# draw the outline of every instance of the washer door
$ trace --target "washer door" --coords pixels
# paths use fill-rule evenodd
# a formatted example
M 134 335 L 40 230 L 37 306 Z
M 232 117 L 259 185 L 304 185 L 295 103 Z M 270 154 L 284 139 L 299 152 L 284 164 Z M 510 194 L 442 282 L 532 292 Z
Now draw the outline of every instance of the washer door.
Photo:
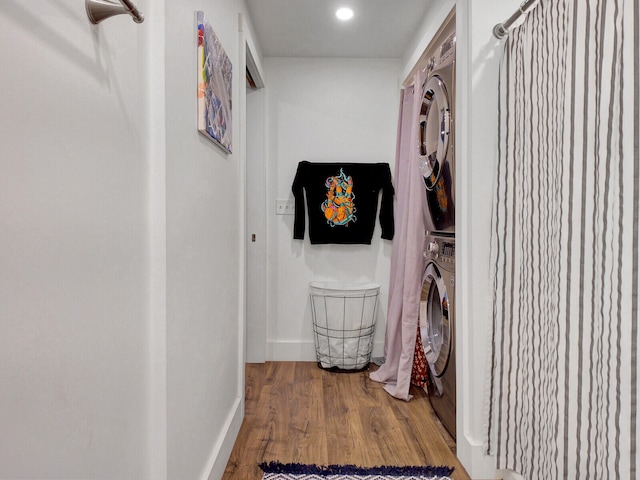
M 432 75 L 425 83 L 422 90 L 422 102 L 419 123 L 420 142 L 418 148 L 420 167 L 427 190 L 431 191 L 436 187 L 444 166 L 448 149 L 451 118 L 449 99 L 445 84 L 438 75 Z
M 432 373 L 437 379 L 445 373 L 451 353 L 451 342 L 452 336 L 449 312 L 449 301 L 445 283 L 436 264 L 429 263 L 424 273 L 420 305 L 420 316 L 421 334 L 424 351 Z

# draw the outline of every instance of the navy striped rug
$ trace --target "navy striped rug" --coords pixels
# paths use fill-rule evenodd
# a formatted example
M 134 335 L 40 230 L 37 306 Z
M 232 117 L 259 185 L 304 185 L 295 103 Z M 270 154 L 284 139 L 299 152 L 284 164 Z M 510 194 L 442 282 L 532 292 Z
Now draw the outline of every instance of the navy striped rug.
M 353 465 L 333 465 L 325 466 L 294 464 L 284 464 L 276 462 L 259 464 L 264 472 L 263 480 L 386 480 L 451 480 L 450 474 L 455 470 L 451 467 L 437 466 L 409 466 L 399 467 L 381 466 L 369 468 L 358 467 Z

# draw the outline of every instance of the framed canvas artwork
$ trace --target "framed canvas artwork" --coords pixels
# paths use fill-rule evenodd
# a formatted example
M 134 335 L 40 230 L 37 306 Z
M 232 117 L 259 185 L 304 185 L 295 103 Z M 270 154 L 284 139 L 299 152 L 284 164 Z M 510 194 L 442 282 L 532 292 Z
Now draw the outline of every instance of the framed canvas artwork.
M 198 131 L 228 152 L 232 153 L 232 65 L 213 29 L 202 11 L 197 11 L 198 35 L 197 59 L 198 67 Z

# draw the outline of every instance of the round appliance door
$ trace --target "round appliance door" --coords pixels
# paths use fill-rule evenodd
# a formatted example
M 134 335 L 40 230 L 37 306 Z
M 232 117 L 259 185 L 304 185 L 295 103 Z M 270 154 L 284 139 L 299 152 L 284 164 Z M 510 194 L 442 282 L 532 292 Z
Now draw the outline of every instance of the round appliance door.
M 450 322 L 449 301 L 445 283 L 436 264 L 430 262 L 424 273 L 420 305 L 420 314 L 421 336 L 426 358 L 435 377 L 439 378 L 445 373 L 451 352 L 452 327 Z
M 445 84 L 438 75 L 432 75 L 425 83 L 422 90 L 422 102 L 420 114 L 419 127 L 420 142 L 418 148 L 420 167 L 427 190 L 431 191 L 436 187 L 445 163 L 449 142 L 451 115 L 448 96 Z

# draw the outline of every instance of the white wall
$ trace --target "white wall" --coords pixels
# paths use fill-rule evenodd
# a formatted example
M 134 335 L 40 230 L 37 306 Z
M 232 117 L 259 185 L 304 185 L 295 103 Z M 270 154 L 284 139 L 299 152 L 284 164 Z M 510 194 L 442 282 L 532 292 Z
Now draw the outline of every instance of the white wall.
M 308 285 L 310 281 L 378 282 L 381 286 L 373 356 L 382 356 L 387 305 L 391 242 L 380 238 L 380 228 L 377 224 L 372 245 L 310 245 L 307 233 L 304 241 L 292 239 L 293 215 L 275 215 L 276 199 L 292 198 L 291 188 L 298 162 L 304 160 L 319 162 L 388 162 L 394 171 L 399 92 L 400 60 L 378 59 L 265 58 L 264 65 L 267 82 L 267 145 L 268 159 L 267 190 L 268 264 L 267 299 L 271 299 L 267 311 L 267 360 L 315 360 L 315 355 Z
M 240 46 L 238 13 L 244 10 L 243 0 L 193 0 L 180 2 L 166 2 L 166 130 L 167 314 L 167 415 L 168 479 L 220 478 L 243 416 L 243 300 L 243 290 L 244 168 L 242 123 L 244 119 L 244 44 Z M 196 111 L 196 10 L 203 10 L 233 64 L 233 154 L 227 154 L 195 130 Z
M 0 103 L 0 348 L 0 478 L 145 478 L 147 466 L 147 388 L 148 249 L 145 63 L 147 25 L 137 25 L 124 16 L 94 28 L 87 20 L 83 2 L 35 0 L 26 3 L 18 0 L 4 0 L 0 9 L 0 61 L 2 65 Z
M 34 0 L 27 5 L 17 0 L 5 0 L 0 8 L 0 60 L 3 66 L 0 99 L 0 228 L 0 478 L 173 479 L 215 479 L 221 476 L 242 418 L 244 301 L 242 266 L 245 251 L 240 240 L 244 226 L 244 135 L 244 40 L 253 44 L 248 19 L 241 35 L 237 13 L 245 11 L 243 0 L 171 2 L 140 0 L 136 3 L 147 19 L 138 26 L 127 16 L 116 16 L 95 27 L 88 22 L 83 3 L 76 0 Z M 206 12 L 234 65 L 234 154 L 228 155 L 196 132 L 196 9 Z

